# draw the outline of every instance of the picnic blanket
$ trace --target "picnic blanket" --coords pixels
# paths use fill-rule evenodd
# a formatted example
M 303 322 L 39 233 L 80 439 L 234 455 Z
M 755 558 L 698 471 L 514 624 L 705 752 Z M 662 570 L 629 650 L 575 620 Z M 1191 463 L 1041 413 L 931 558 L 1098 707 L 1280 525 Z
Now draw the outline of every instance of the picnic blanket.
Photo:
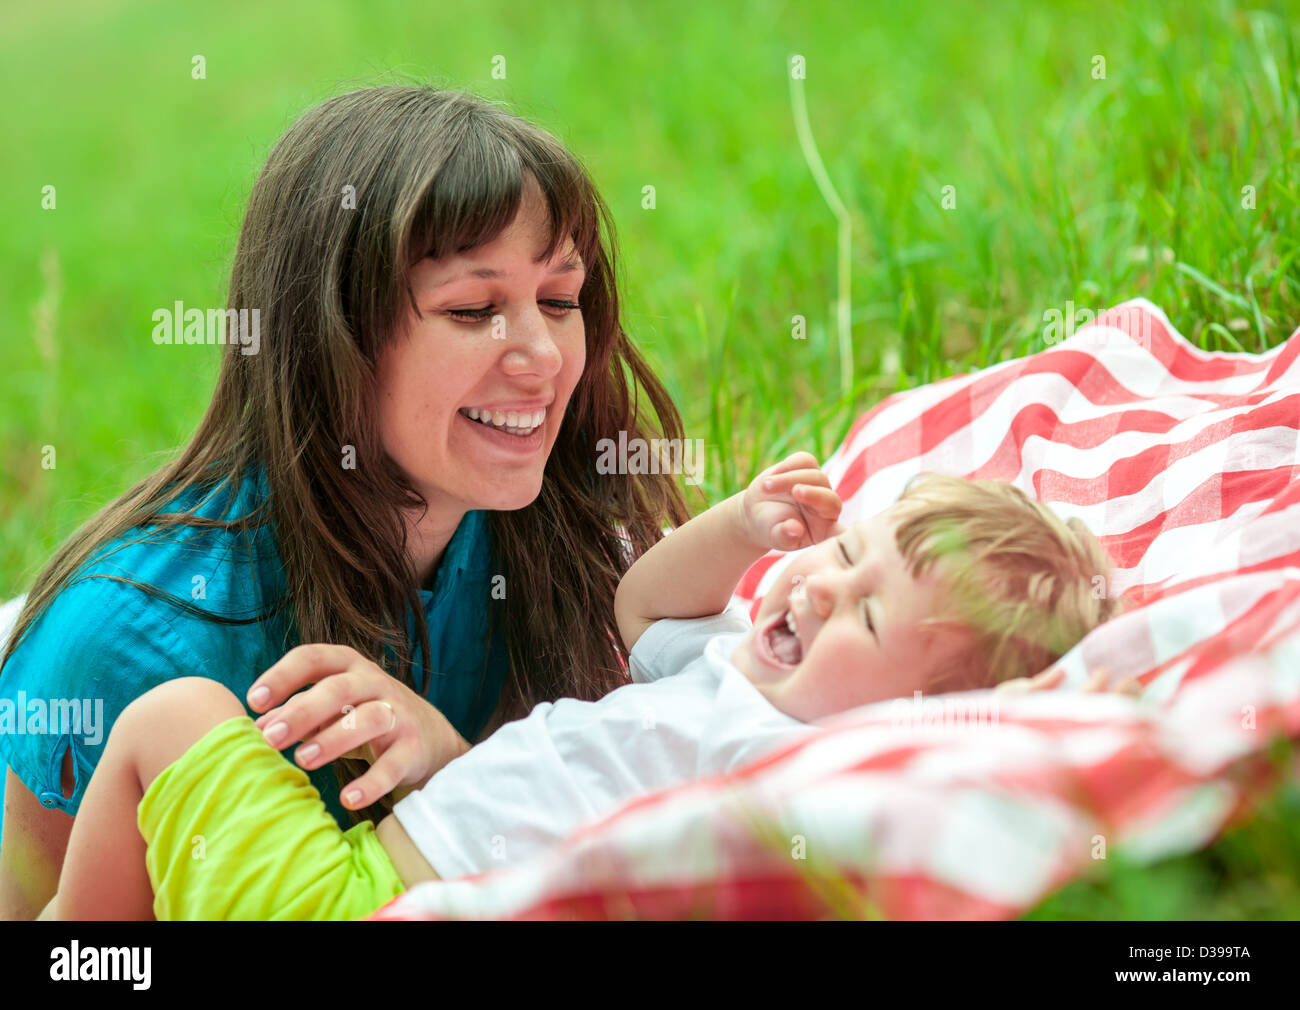
M 977 692 L 873 704 L 825 720 L 821 731 L 731 775 L 698 781 L 635 799 L 530 863 L 458 880 L 420 884 L 375 913 L 374 919 L 511 918 L 1010 918 L 1118 851 L 1139 863 L 1203 848 L 1236 819 L 1279 773 L 1264 751 L 1278 736 L 1300 737 L 1300 329 L 1284 344 L 1262 354 L 1202 352 L 1177 333 L 1158 307 L 1138 299 L 1118 305 L 1075 334 L 1037 353 L 890 396 L 860 418 L 824 467 L 845 504 L 843 522 L 857 521 L 890 506 L 913 473 L 933 470 L 1012 482 L 1065 517 L 1079 516 L 1097 535 L 1116 566 L 1107 591 L 1123 595 L 1131 609 L 1090 634 L 1060 661 L 1067 687 L 1022 696 Z M 755 609 L 795 555 L 774 552 L 757 561 L 738 586 L 736 600 Z M 1145 685 L 1141 698 L 1074 691 L 1098 668 Z

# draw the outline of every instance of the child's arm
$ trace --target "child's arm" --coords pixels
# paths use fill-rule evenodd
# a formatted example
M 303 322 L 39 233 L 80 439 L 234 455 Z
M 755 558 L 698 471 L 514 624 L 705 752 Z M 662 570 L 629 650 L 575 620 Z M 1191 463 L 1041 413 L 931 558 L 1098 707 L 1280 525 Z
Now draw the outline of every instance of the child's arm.
M 393 865 L 404 886 L 408 889 L 419 882 L 441 879 L 418 848 L 398 819 L 395 814 L 388 814 L 377 823 L 376 835 Z
M 745 570 L 770 549 L 793 550 L 821 541 L 837 519 L 842 505 L 811 453 L 798 452 L 758 475 L 748 488 L 705 511 L 660 540 L 635 562 L 624 575 L 615 594 L 615 614 L 624 643 L 629 651 L 651 623 L 662 618 L 692 618 L 722 613 Z

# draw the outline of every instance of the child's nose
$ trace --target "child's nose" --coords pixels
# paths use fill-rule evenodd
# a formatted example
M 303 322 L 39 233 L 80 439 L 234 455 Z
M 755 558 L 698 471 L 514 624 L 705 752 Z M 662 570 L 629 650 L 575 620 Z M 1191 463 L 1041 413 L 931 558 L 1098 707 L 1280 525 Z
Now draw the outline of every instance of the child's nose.
M 812 608 L 819 620 L 825 620 L 830 614 L 833 608 L 834 591 L 830 580 L 824 576 L 808 576 L 803 582 L 803 589 Z

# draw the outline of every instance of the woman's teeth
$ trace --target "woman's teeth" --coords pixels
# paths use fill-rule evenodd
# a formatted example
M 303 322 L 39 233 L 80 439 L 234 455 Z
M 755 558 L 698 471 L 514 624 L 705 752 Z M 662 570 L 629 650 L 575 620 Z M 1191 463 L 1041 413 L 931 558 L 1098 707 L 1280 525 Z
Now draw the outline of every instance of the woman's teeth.
M 494 411 L 478 408 L 463 408 L 459 411 L 465 416 L 480 423 L 492 426 L 510 434 L 525 436 L 530 434 L 540 426 L 545 418 L 546 410 L 542 408 L 534 411 Z

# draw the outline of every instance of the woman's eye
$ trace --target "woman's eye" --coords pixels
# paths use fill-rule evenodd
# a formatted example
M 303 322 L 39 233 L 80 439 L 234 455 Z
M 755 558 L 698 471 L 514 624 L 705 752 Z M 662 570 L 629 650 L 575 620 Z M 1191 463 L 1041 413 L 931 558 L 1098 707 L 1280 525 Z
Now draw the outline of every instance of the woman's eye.
M 471 322 L 481 322 L 491 318 L 495 311 L 495 306 L 489 305 L 482 308 L 476 308 L 456 310 L 449 310 L 448 314 L 457 320 Z M 550 306 L 556 310 L 552 314 L 559 316 L 567 315 L 571 311 L 580 309 L 580 305 L 575 302 L 560 300 L 546 300 L 541 303 Z
M 845 561 L 851 565 L 852 562 L 848 555 L 843 541 L 838 539 L 837 545 Z
M 474 321 L 483 321 L 491 317 L 492 311 L 492 305 L 479 309 L 449 310 L 448 314 L 454 318 L 461 320 Z

